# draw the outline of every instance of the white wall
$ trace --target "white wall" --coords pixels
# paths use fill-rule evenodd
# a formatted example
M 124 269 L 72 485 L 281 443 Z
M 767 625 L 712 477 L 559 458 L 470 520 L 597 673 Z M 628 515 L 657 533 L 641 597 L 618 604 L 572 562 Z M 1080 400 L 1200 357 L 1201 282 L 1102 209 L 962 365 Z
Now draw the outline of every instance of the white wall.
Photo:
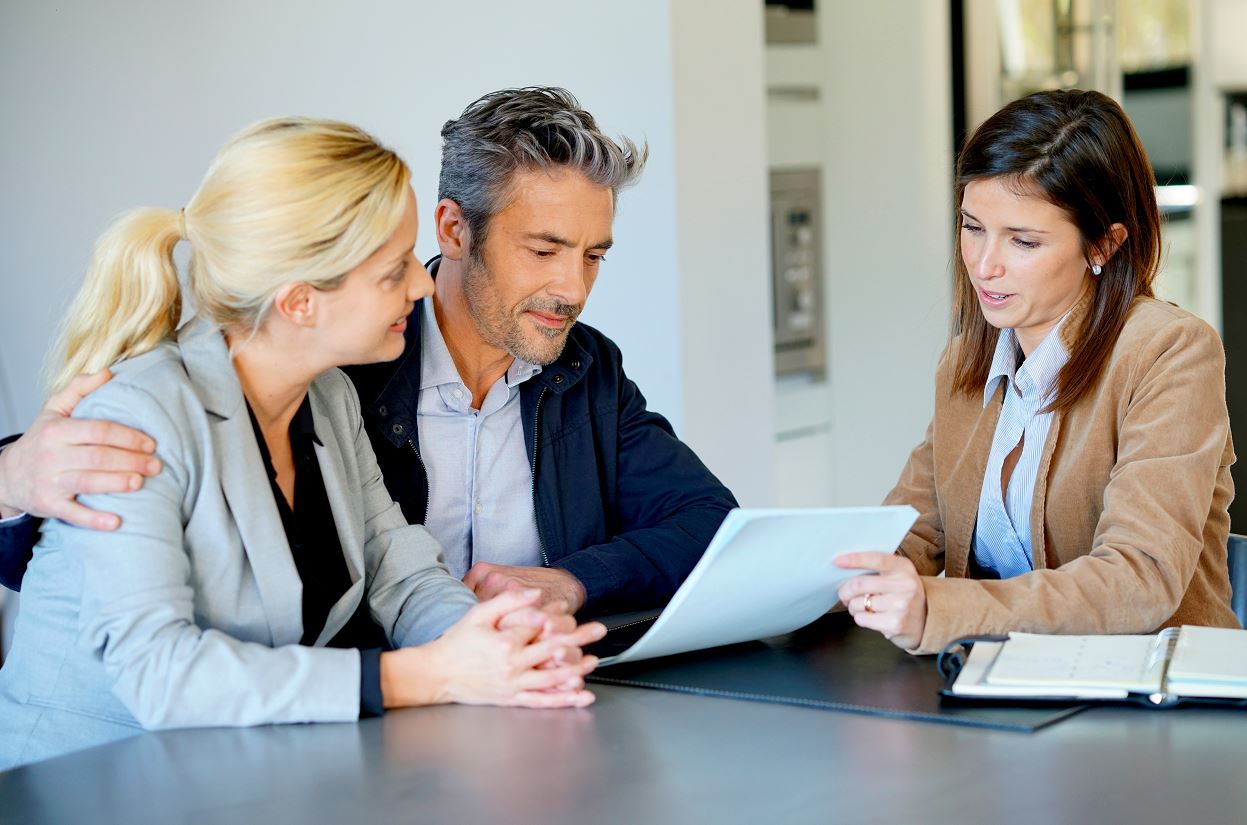
M 946 339 L 951 285 L 949 270 L 951 243 L 951 110 L 948 3 L 899 0 L 871 3 L 831 0 L 819 25 L 829 62 L 825 98 L 831 107 L 825 192 L 828 259 L 830 263 L 830 347 L 832 366 L 834 489 L 838 503 L 875 503 L 892 487 L 911 448 L 921 440 L 933 409 L 934 369 Z
M 609 131 L 649 140 L 652 161 L 641 183 L 621 197 L 613 251 L 583 318 L 615 338 L 652 407 L 666 414 L 744 501 L 765 503 L 770 493 L 770 444 L 754 419 L 760 405 L 770 408 L 769 330 L 757 324 L 767 234 L 759 184 L 765 162 L 750 91 L 739 98 L 719 80 L 746 81 L 762 41 L 760 2 L 730 0 L 697 27 L 692 0 L 636 0 L 627 4 L 579 0 L 345 4 L 323 0 L 184 4 L 118 0 L 107 3 L 18 1 L 0 4 L 0 96 L 6 115 L 0 150 L 0 383 L 0 423 L 7 432 L 26 424 L 40 403 L 39 368 L 60 312 L 81 279 L 92 241 L 115 213 L 137 205 L 180 206 L 188 200 L 214 152 L 231 133 L 258 118 L 291 112 L 357 121 L 399 150 L 412 163 L 423 226 L 431 222 L 442 123 L 483 92 L 508 86 L 552 84 L 568 86 Z M 733 379 L 757 394 L 745 402 L 706 403 L 703 397 L 729 343 L 733 353 Z M 718 130 L 687 116 L 696 101 L 718 101 L 725 119 L 739 103 L 747 128 Z M 718 169 L 695 147 L 713 130 L 715 156 L 738 165 Z M 417 247 L 431 256 L 436 247 L 426 230 Z
M 1207 59 L 1211 67 L 1212 80 L 1219 87 L 1247 88 L 1247 51 L 1244 47 L 1244 35 L 1247 31 L 1247 4 L 1241 0 L 1199 0 L 1195 8 L 1205 16 L 1206 31 L 1211 40 L 1201 42 L 1208 50 Z
M 749 471 L 729 484 L 743 505 L 766 506 L 774 502 L 774 446 L 771 440 L 774 390 L 769 275 L 769 210 L 766 162 L 763 4 L 757 0 L 717 1 L 707 29 L 708 5 L 697 0 L 672 0 L 673 82 L 676 139 L 676 208 L 680 235 L 678 259 L 683 343 L 682 394 L 687 440 L 712 468 L 742 466 Z
M 787 506 L 876 504 L 893 484 L 911 448 L 920 441 L 933 409 L 933 370 L 946 339 L 951 289 L 951 104 L 948 3 L 944 0 L 884 0 L 872 3 L 819 0 L 817 45 L 768 48 L 767 81 L 774 88 L 816 90 L 817 101 L 771 97 L 769 161 L 776 167 L 819 165 L 822 170 L 829 362 L 826 382 L 786 378 L 776 392 L 778 502 Z

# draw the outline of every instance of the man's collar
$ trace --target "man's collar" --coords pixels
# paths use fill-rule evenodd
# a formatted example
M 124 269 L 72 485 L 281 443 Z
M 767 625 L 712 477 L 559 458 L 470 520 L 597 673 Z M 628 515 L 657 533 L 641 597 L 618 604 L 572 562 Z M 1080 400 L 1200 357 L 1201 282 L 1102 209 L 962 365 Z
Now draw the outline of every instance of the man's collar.
M 422 320 L 425 338 L 422 346 L 420 391 L 446 384 L 462 384 L 463 380 L 455 364 L 437 320 L 434 300 L 432 295 L 422 302 Z M 512 361 L 503 375 L 508 386 L 518 386 L 541 372 L 543 367 L 512 356 Z
M 423 337 L 421 349 L 421 372 L 419 389 L 423 390 L 442 385 L 462 382 L 445 342 L 436 319 L 433 297 L 429 296 L 422 301 L 421 318 Z

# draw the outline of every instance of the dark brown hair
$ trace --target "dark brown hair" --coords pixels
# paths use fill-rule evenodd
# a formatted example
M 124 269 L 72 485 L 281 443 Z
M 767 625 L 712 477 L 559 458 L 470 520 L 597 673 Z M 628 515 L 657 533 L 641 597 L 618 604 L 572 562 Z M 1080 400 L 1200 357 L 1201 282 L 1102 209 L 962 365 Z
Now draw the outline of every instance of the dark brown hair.
M 1063 210 L 1080 231 L 1086 255 L 1102 242 L 1115 222 L 1124 225 L 1128 235 L 1096 280 L 1092 306 L 1072 338 L 1076 343 L 1057 379 L 1057 392 L 1049 409 L 1066 411 L 1094 387 L 1104 369 L 1135 298 L 1152 296 L 1152 284 L 1160 259 L 1160 218 L 1155 196 L 1155 179 L 1145 152 L 1124 111 L 1114 100 L 1096 91 L 1066 90 L 1039 92 L 1010 103 L 986 120 L 967 141 L 956 163 L 955 214 L 959 228 L 965 188 L 970 181 L 999 178 L 1024 193 L 1042 197 Z M 953 392 L 981 394 L 1000 332 L 985 320 L 962 258 L 960 234 L 957 230 L 953 266 L 956 280 L 952 336 L 955 340 Z

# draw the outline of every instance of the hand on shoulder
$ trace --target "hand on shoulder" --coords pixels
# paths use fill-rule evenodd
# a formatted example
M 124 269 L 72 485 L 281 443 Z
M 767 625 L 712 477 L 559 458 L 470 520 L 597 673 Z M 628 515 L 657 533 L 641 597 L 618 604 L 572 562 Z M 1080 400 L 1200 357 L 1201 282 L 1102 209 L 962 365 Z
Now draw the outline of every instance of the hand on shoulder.
M 92 510 L 76 502 L 79 494 L 130 492 L 141 488 L 144 478 L 158 474 L 162 464 L 153 454 L 156 445 L 150 437 L 133 429 L 108 421 L 75 419 L 70 416 L 81 400 L 108 381 L 112 374 L 107 369 L 94 374 L 77 376 L 65 389 L 50 398 L 25 434 L 0 452 L 0 517 L 26 512 L 39 517 L 56 518 L 83 527 L 110 531 L 120 526 L 120 519 L 114 514 Z

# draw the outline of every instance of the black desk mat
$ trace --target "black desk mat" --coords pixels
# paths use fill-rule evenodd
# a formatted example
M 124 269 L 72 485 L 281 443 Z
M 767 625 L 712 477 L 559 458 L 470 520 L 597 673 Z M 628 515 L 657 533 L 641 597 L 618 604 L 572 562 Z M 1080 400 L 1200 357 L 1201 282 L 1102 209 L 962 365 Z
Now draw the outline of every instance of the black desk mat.
M 857 628 L 846 612 L 829 615 L 794 633 L 770 639 L 601 668 L 587 678 L 589 682 L 666 690 L 709 696 L 778 703 L 904 719 L 1026 732 L 1032 732 L 1079 712 L 1085 704 L 977 704 L 945 700 L 938 694 L 943 685 L 931 656 L 915 657 L 895 647 L 878 633 Z M 618 635 L 638 635 L 649 627 L 649 621 L 620 631 Z M 622 639 L 606 637 L 618 645 Z

